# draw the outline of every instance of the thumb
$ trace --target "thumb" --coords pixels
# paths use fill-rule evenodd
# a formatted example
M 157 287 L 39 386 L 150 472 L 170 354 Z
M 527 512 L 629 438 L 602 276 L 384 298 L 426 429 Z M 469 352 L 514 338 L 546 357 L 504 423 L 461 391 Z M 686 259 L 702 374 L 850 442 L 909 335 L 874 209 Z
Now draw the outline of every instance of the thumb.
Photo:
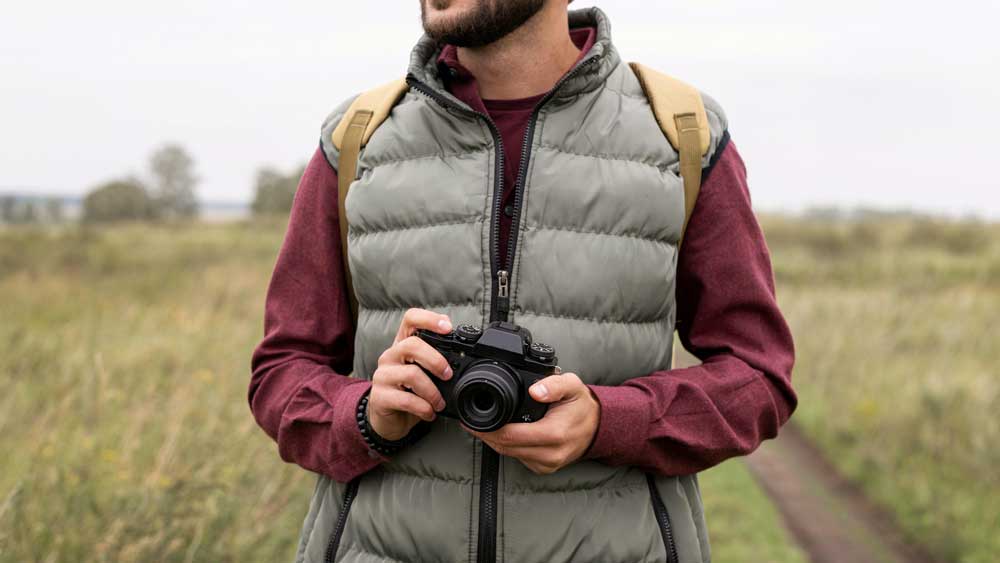
M 565 373 L 560 375 L 552 375 L 538 381 L 529 388 L 530 395 L 537 401 L 543 403 L 551 403 L 571 398 L 580 392 L 585 386 L 577 375 L 573 373 Z

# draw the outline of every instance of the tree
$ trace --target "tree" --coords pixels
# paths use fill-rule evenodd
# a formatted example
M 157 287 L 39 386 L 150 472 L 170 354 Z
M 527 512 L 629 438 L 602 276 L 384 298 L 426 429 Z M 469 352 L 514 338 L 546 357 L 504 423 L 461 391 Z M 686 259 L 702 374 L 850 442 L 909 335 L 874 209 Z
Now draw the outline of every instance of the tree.
M 82 221 L 91 223 L 123 221 L 130 220 L 147 220 L 155 216 L 155 206 L 145 186 L 137 178 L 125 178 L 108 182 L 97 187 L 86 195 L 83 201 Z
M 286 214 L 290 211 L 298 183 L 304 171 L 303 165 L 287 176 L 276 169 L 268 167 L 263 168 L 258 171 L 255 186 L 255 193 L 251 208 L 253 215 Z
M 63 204 L 61 200 L 57 198 L 48 198 L 45 203 L 45 214 L 46 220 L 52 223 L 61 223 L 64 219 Z
M 14 196 L 7 195 L 0 197 L 0 222 L 11 224 L 15 222 L 16 216 L 16 210 L 17 202 Z
M 180 145 L 168 144 L 153 153 L 150 159 L 150 168 L 153 176 L 155 189 L 153 198 L 159 215 L 165 218 L 190 218 L 198 215 L 198 206 L 195 189 L 199 181 L 194 171 L 195 161 Z
M 19 222 L 27 224 L 33 224 L 38 222 L 39 216 L 36 205 L 34 201 L 28 200 L 22 205 L 21 214 L 20 212 Z

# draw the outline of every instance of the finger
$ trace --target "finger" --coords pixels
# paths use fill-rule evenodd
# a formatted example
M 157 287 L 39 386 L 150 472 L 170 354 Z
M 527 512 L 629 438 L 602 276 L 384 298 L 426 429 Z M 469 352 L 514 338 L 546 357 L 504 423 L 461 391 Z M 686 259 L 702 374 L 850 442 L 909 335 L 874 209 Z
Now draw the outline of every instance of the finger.
M 411 308 L 405 312 L 395 339 L 393 343 L 397 343 L 412 335 L 416 329 L 425 329 L 444 334 L 449 333 L 452 329 L 452 324 L 447 315 L 433 312 L 425 309 Z
M 528 460 L 520 460 L 529 470 L 538 475 L 549 475 L 561 468 L 557 465 L 551 465 Z
M 413 393 L 407 392 L 397 388 L 389 387 L 383 387 L 379 392 L 377 408 L 390 411 L 410 413 L 426 421 L 433 421 L 437 415 L 429 402 Z
M 561 449 L 548 446 L 534 447 L 526 447 L 522 446 L 508 447 L 497 444 L 496 445 L 484 442 L 500 455 L 517 459 L 534 472 L 541 474 L 548 474 L 566 465 L 568 461 L 568 454 Z
M 530 423 L 511 423 L 493 432 L 479 432 L 466 427 L 467 432 L 484 441 L 504 448 L 521 447 L 546 447 L 561 444 L 564 440 L 563 434 L 558 425 L 552 422 L 546 423 L 544 417 L 541 421 Z
M 532 398 L 541 403 L 551 403 L 573 398 L 586 390 L 586 386 L 575 373 L 565 373 L 560 375 L 552 375 L 538 381 L 529 388 L 529 392 Z
M 385 367 L 382 373 L 381 382 L 394 387 L 411 391 L 432 405 L 435 411 L 444 410 L 445 402 L 439 391 L 426 373 L 418 365 L 398 365 Z
M 410 336 L 392 347 L 398 349 L 400 363 L 416 363 L 443 380 L 451 379 L 453 373 L 452 369 L 442 354 L 428 343 L 416 336 Z

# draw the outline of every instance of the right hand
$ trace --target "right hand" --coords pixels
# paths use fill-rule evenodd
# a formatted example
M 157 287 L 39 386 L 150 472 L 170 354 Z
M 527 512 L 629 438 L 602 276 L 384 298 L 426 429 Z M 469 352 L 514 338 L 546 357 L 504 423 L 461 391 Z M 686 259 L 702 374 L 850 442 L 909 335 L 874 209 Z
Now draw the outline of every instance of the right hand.
M 445 315 L 422 309 L 412 308 L 405 313 L 392 346 L 381 354 L 378 360 L 378 366 L 373 376 L 368 408 L 369 425 L 378 435 L 387 440 L 397 440 L 405 437 L 420 420 L 432 421 L 445 406 L 445 402 L 437 388 L 420 366 L 443 380 L 451 379 L 453 373 L 445 358 L 434 348 L 414 334 L 416 329 L 425 329 L 446 335 L 453 328 L 450 319 Z

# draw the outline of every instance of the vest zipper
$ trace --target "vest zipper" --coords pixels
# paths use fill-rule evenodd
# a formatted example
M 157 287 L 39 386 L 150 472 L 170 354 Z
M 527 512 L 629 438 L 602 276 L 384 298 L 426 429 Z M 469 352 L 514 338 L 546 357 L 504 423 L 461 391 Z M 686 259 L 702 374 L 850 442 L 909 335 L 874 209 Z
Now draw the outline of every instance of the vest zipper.
M 479 117 L 487 123 L 493 138 L 496 152 L 495 181 L 495 194 L 492 210 L 491 237 L 491 271 L 497 271 L 497 282 L 492 285 L 493 298 L 491 306 L 490 321 L 496 320 L 499 315 L 498 295 L 501 290 L 501 276 L 502 274 L 504 299 L 508 300 L 506 287 L 507 271 L 498 271 L 499 265 L 499 212 L 503 190 L 503 175 L 504 153 L 502 139 L 495 123 L 489 115 L 458 105 L 440 94 L 419 80 L 412 73 L 407 75 L 407 81 L 410 86 L 447 108 Z M 496 543 L 497 485 L 499 470 L 499 455 L 483 442 L 480 481 L 479 523 L 478 534 L 477 559 L 478 563 L 494 563 L 496 559 Z M 505 310 L 502 317 L 506 319 L 507 311 Z
M 599 59 L 598 55 L 592 55 L 576 66 L 559 80 L 534 108 L 522 142 L 521 159 L 515 186 L 512 220 L 504 271 L 500 269 L 500 253 L 499 242 L 500 218 L 503 188 L 503 173 L 504 155 L 502 139 L 497 126 L 489 115 L 454 103 L 418 79 L 411 72 L 407 76 L 407 84 L 445 107 L 482 118 L 489 126 L 496 149 L 495 186 L 491 221 L 491 270 L 497 274 L 492 290 L 490 321 L 500 320 L 507 321 L 510 309 L 509 286 L 509 270 L 512 266 L 515 255 L 523 187 L 530 153 L 530 144 L 540 109 L 551 99 L 558 88 L 569 79 Z M 477 563 L 495 563 L 497 559 L 496 552 L 497 522 L 497 493 L 500 463 L 499 455 L 484 443 L 482 447 Z
M 522 140 L 520 163 L 515 188 L 511 226 L 511 231 L 508 241 L 506 268 L 512 268 L 518 239 L 518 227 L 520 219 L 524 187 L 530 156 L 531 143 L 538 117 L 542 108 L 554 95 L 563 84 L 599 59 L 598 55 L 592 55 L 582 61 L 569 72 L 562 77 L 536 105 L 531 115 Z M 500 200 L 498 197 L 493 211 L 496 216 L 495 224 L 498 224 L 500 209 Z M 504 301 L 507 312 L 510 308 L 509 299 Z M 506 311 L 500 320 L 508 321 Z M 499 228 L 495 236 L 499 236 Z
M 679 563 L 679 559 L 675 544 L 669 515 L 656 487 L 654 479 L 652 475 L 648 474 L 646 476 L 654 512 L 657 520 L 665 548 L 667 559 L 667 563 Z
M 509 312 L 509 272 L 506 270 L 497 271 L 497 282 L 498 286 L 497 297 L 497 309 L 499 316 L 506 319 Z
M 350 482 L 346 488 L 337 521 L 326 550 L 324 561 L 326 563 L 334 563 L 345 527 L 348 514 L 359 488 L 361 477 L 359 476 Z

